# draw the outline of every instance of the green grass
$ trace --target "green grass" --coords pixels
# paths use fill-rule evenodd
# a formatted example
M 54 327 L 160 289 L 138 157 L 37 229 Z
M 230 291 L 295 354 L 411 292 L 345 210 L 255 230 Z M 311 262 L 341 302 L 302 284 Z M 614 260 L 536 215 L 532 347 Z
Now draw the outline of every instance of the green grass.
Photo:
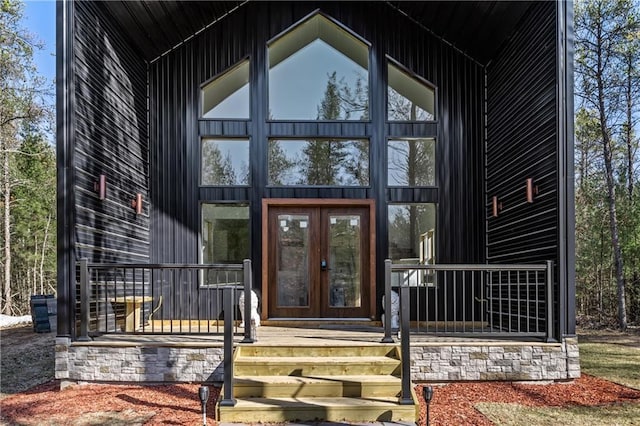
M 581 364 L 581 369 L 583 373 L 599 377 L 630 387 L 640 390 L 640 348 L 624 346 L 615 344 L 592 343 L 579 344 Z
M 631 403 L 611 406 L 595 407 L 527 407 L 516 404 L 498 403 L 479 403 L 474 406 L 496 425 L 552 425 L 575 426 L 600 426 L 604 425 L 615 426 L 640 425 L 640 404 Z

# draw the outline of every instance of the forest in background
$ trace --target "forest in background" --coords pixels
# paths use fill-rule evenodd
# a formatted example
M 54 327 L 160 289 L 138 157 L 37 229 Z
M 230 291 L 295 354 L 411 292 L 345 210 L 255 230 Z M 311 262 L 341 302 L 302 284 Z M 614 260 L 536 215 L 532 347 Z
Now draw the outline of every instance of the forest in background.
M 638 0 L 578 0 L 575 5 L 575 27 L 576 43 L 575 66 L 575 191 L 576 213 L 576 267 L 577 313 L 583 324 L 617 325 L 622 330 L 630 323 L 640 323 L 640 170 L 638 126 L 640 118 L 640 8 Z
M 31 294 L 50 294 L 55 292 L 56 286 L 56 167 L 53 128 L 55 108 L 54 103 L 54 84 L 40 76 L 34 62 L 34 52 L 43 48 L 37 36 L 28 32 L 24 26 L 24 2 L 13 0 L 0 0 L 0 160 L 2 164 L 0 175 L 0 207 L 2 211 L 2 268 L 0 313 L 11 315 L 28 314 Z
M 575 5 L 575 108 L 576 282 L 577 297 L 576 304 L 580 325 L 614 325 L 621 328 L 640 323 L 640 170 L 638 125 L 640 118 L 640 7 L 638 0 L 576 0 Z M 2 230 L 0 234 L 2 249 L 0 313 L 15 315 L 28 314 L 30 295 L 56 292 L 56 202 L 53 82 L 45 81 L 39 74 L 33 62 L 34 51 L 42 48 L 36 36 L 26 31 L 23 21 L 23 2 L 15 0 L 0 0 L 0 160 L 2 164 L 0 175 L 0 207 L 2 211 Z

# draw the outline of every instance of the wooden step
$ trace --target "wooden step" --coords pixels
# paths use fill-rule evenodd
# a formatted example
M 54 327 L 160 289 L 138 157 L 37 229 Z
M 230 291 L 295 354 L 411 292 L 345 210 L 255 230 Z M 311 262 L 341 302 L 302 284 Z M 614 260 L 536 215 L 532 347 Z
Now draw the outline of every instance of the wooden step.
M 319 420 L 338 422 L 345 421 L 354 422 L 395 421 L 413 421 L 417 418 L 415 405 L 399 405 L 396 398 L 348 398 L 342 397 L 306 398 L 302 397 L 288 398 L 280 398 L 256 398 L 238 399 L 235 407 L 219 407 L 219 420 L 225 422 L 256 422 L 259 418 L 260 422 L 308 421 Z
M 256 344 L 239 346 L 237 350 L 239 351 L 238 355 L 244 357 L 254 356 L 271 357 L 321 357 L 348 356 L 352 357 L 369 356 L 382 356 L 399 358 L 397 347 L 392 345 L 386 345 L 377 343 L 366 345 L 349 345 L 335 346 L 331 345 L 325 346 L 261 346 Z
M 398 421 L 414 422 L 417 418 L 417 404 L 403 405 L 399 403 L 401 388 L 400 372 L 402 367 L 398 345 L 363 344 L 327 345 L 321 343 L 317 345 L 285 346 L 241 345 L 237 347 L 234 356 L 234 378 L 233 397 L 237 402 L 234 407 L 223 407 L 218 404 L 218 421 L 223 422 L 285 422 L 296 421 L 363 422 Z
M 311 357 L 295 357 L 283 356 L 279 357 L 259 356 L 245 357 L 239 356 L 234 363 L 234 373 L 239 376 L 315 376 L 320 375 L 325 376 L 332 375 L 336 376 L 343 375 L 400 375 L 400 360 L 387 357 L 377 356 L 361 356 L 357 357 L 351 356 Z
M 400 378 L 388 375 L 343 375 L 339 376 L 316 376 L 312 377 L 288 376 L 243 376 L 234 378 L 234 395 L 239 398 L 258 397 L 266 398 L 277 397 L 378 397 L 399 396 L 401 385 Z

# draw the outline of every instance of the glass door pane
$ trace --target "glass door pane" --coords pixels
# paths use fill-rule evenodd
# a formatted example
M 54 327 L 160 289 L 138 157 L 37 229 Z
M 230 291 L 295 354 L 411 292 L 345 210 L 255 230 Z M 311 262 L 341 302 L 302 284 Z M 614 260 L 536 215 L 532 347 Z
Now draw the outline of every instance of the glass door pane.
M 344 307 L 361 307 L 362 302 L 361 287 L 361 219 L 359 215 L 349 215 L 329 214 L 328 235 L 328 244 L 330 261 L 329 278 L 329 306 L 333 308 Z
M 277 307 L 309 307 L 309 301 L 309 240 L 310 218 L 308 214 L 278 214 L 277 219 L 277 249 L 278 253 L 277 276 Z

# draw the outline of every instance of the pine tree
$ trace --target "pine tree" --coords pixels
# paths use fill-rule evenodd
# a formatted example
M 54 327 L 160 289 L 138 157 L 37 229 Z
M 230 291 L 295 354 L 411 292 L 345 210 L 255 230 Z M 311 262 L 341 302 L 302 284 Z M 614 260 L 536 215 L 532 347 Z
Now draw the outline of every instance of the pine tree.
M 576 92 L 580 100 L 579 104 L 597 125 L 597 142 L 607 209 L 610 243 L 617 294 L 617 321 L 620 329 L 627 328 L 627 300 L 625 276 L 625 259 L 628 255 L 623 250 L 626 239 L 625 235 L 636 234 L 633 230 L 621 233 L 629 215 L 634 209 L 619 196 L 620 191 L 633 194 L 635 160 L 632 153 L 625 162 L 623 152 L 635 152 L 627 147 L 629 143 L 633 144 L 631 134 L 633 111 L 633 104 L 628 101 L 634 97 L 624 96 L 626 88 L 633 79 L 638 68 L 638 56 L 625 54 L 626 44 L 637 45 L 640 34 L 638 24 L 638 3 L 633 0 L 585 0 L 577 3 L 575 15 L 576 41 Z M 627 183 L 625 190 L 624 176 L 630 177 L 632 181 Z M 604 229 L 600 235 L 605 235 Z
M 33 60 L 34 50 L 42 47 L 21 25 L 23 14 L 23 3 L 13 0 L 1 0 L 0 5 L 0 153 L 2 164 L 2 172 L 0 176 L 0 190 L 2 198 L 3 220 L 2 232 L 3 244 L 3 264 L 2 297 L 0 305 L 0 311 L 6 314 L 14 314 L 12 283 L 13 227 L 12 212 L 14 200 L 14 189 L 20 182 L 15 174 L 14 165 L 17 157 L 21 155 L 20 131 L 26 128 L 35 129 L 47 115 L 45 98 L 49 95 L 48 86 L 42 78 L 38 76 Z
M 225 157 L 215 142 L 204 142 L 202 150 L 202 183 L 205 185 L 233 185 L 238 184 L 229 151 Z
M 301 173 L 305 181 L 300 183 L 311 185 L 337 185 L 342 183 L 341 171 L 347 154 L 344 143 L 342 141 L 334 139 L 314 139 L 308 141 L 302 152 Z M 336 120 L 340 118 L 341 108 L 341 103 L 339 93 L 339 87 L 337 81 L 337 74 L 335 71 L 329 75 L 324 95 L 318 110 L 317 120 Z

